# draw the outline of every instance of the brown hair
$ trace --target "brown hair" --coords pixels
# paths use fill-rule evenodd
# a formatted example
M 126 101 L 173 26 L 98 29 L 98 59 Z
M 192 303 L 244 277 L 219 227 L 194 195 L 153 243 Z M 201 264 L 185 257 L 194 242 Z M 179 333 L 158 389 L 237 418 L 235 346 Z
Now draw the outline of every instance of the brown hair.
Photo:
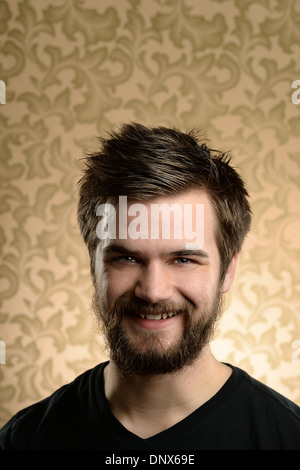
M 216 241 L 221 261 L 220 279 L 223 279 L 233 256 L 240 251 L 251 222 L 251 211 L 248 201 L 248 193 L 240 176 L 230 164 L 231 158 L 225 153 L 210 149 L 195 130 L 185 133 L 173 128 L 159 127 L 149 128 L 137 123 L 131 123 L 122 126 L 119 132 L 110 133 L 108 139 L 100 138 L 101 147 L 99 152 L 87 156 L 84 174 L 79 183 L 78 219 L 81 232 L 90 253 L 92 275 L 94 271 L 94 252 L 98 242 L 96 231 L 97 222 L 96 209 L 98 205 L 123 195 L 133 200 L 149 200 L 161 196 L 174 195 L 187 190 L 196 189 L 204 189 L 208 195 L 215 211 L 217 222 Z

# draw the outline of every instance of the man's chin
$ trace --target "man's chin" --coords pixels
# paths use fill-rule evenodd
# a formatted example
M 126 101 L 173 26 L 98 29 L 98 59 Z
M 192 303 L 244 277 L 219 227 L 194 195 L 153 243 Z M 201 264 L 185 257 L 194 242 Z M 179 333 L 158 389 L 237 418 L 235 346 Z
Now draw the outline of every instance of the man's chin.
M 143 377 L 155 375 L 160 375 L 173 374 L 181 371 L 185 367 L 192 364 L 193 361 L 185 361 L 179 364 L 177 360 L 176 364 L 175 364 L 163 355 L 158 354 L 151 357 L 152 358 L 147 357 L 147 358 L 136 355 L 134 359 L 129 362 L 113 358 L 111 359 L 115 364 L 120 371 L 123 376 L 138 376 Z
M 123 375 L 132 375 L 143 376 L 169 374 L 178 372 L 184 368 L 193 364 L 195 360 L 199 357 L 203 348 L 207 343 L 207 336 L 200 337 L 192 333 L 175 342 L 175 344 L 167 346 L 153 334 L 151 340 L 149 337 L 144 341 L 142 345 L 132 344 L 124 334 L 119 330 L 119 334 L 115 331 L 114 338 L 110 338 L 110 353 L 111 359 L 119 369 Z M 118 337 L 116 342 L 116 336 Z

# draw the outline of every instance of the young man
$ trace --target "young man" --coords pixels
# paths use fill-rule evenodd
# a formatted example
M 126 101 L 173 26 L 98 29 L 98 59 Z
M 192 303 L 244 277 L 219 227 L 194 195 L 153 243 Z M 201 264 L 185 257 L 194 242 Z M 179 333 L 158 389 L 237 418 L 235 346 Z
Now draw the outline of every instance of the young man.
M 110 360 L 81 375 L 71 383 L 61 388 L 48 398 L 21 411 L 6 424 L 0 433 L 0 441 L 2 449 L 76 449 L 188 451 L 207 450 L 271 450 L 300 449 L 300 408 L 274 391 L 253 379 L 237 367 L 217 361 L 210 351 L 209 343 L 221 311 L 223 294 L 229 290 L 234 278 L 237 257 L 250 226 L 251 214 L 247 192 L 239 175 L 231 166 L 228 156 L 209 149 L 194 132 L 186 134 L 174 129 L 146 127 L 131 123 L 102 141 L 99 153 L 88 157 L 86 171 L 80 183 L 78 215 L 81 231 L 89 251 L 94 289 L 93 307 L 110 352 Z

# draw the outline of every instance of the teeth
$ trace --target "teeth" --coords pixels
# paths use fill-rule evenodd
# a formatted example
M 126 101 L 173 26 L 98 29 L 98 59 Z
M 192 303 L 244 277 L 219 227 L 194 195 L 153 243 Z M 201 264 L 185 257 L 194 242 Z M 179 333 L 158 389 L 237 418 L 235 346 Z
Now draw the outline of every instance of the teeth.
M 162 318 L 161 314 L 153 315 L 154 314 L 149 314 L 145 316 L 147 317 L 145 318 L 152 320 L 160 320 Z
M 142 313 L 138 315 L 143 318 L 147 318 L 149 320 L 157 320 L 166 319 L 171 317 L 175 315 L 176 315 L 176 313 L 172 313 L 154 314 L 142 314 Z

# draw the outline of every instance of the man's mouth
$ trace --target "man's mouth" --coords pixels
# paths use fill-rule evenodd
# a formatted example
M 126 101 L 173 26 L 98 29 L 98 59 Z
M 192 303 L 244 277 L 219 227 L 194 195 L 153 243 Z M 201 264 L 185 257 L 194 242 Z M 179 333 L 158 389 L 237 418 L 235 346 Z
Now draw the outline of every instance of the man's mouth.
M 154 320 L 164 320 L 175 316 L 179 314 L 181 312 L 177 311 L 179 312 L 160 313 L 156 314 L 147 313 L 149 314 L 141 313 L 136 314 L 143 319 Z

